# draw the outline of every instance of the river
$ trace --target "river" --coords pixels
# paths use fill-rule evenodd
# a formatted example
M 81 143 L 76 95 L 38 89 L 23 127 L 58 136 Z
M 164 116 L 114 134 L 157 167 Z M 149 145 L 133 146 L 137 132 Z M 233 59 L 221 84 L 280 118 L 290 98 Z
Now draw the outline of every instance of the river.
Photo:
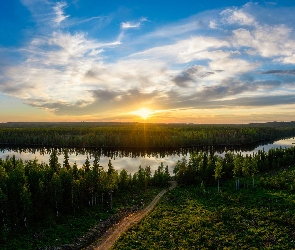
M 188 159 L 190 154 L 190 150 L 179 150 L 160 152 L 140 152 L 142 153 L 134 152 L 123 152 L 118 150 L 116 151 L 100 151 L 100 165 L 107 169 L 109 161 L 110 159 L 115 169 L 120 170 L 125 169 L 130 173 L 137 172 L 140 165 L 143 167 L 150 166 L 153 172 L 163 162 L 165 166 L 168 165 L 171 174 L 177 161 L 184 157 Z M 19 149 L 10 148 L 12 149 L 2 148 L 0 152 L 0 158 L 4 159 L 7 157 L 12 157 L 14 154 L 17 159 L 21 158 L 23 161 L 38 159 L 38 162 L 42 162 L 49 163 L 50 150 L 40 149 L 17 148 Z M 244 155 L 251 154 L 261 150 L 267 151 L 272 148 L 286 148 L 294 146 L 295 142 L 295 138 L 293 137 L 287 139 L 279 140 L 269 144 L 259 145 L 254 146 L 251 150 L 247 149 L 231 149 L 234 153 L 240 152 Z M 89 152 L 82 150 L 77 151 L 73 151 L 69 153 L 69 161 L 72 166 L 75 161 L 80 168 L 85 161 L 88 154 L 92 165 L 93 158 Z M 213 150 L 216 154 L 223 155 L 226 148 L 217 150 Z M 59 154 L 59 163 L 62 165 L 64 158 L 62 153 Z

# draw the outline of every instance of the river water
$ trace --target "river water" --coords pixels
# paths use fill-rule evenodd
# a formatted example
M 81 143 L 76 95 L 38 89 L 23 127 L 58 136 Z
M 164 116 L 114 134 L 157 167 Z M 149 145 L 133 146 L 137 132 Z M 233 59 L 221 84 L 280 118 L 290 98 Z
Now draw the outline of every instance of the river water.
M 168 165 L 171 174 L 177 161 L 184 157 L 188 159 L 190 154 L 190 150 L 178 151 L 168 151 L 160 153 L 156 152 L 142 153 L 123 153 L 118 150 L 117 152 L 100 153 L 100 165 L 107 169 L 109 161 L 110 159 L 115 169 L 120 171 L 124 169 L 131 173 L 137 172 L 140 165 L 143 167 L 150 166 L 152 171 L 156 170 L 162 161 L 165 166 Z M 33 160 L 37 158 L 39 162 L 43 162 L 48 163 L 50 154 L 47 150 L 31 149 L 9 149 L 3 148 L 0 152 L 0 158 L 4 159 L 7 157 L 12 157 L 14 154 L 16 158 L 20 158 L 23 160 Z M 254 153 L 261 150 L 267 151 L 272 148 L 288 148 L 294 146 L 295 142 L 295 138 L 289 138 L 281 140 L 268 144 L 260 145 L 252 148 L 251 150 L 247 149 L 242 150 L 240 149 L 231 149 L 234 153 L 240 152 L 244 155 Z M 72 166 L 75 161 L 80 168 L 85 161 L 88 154 L 92 165 L 93 158 L 89 152 L 81 150 L 79 151 L 74 151 L 69 153 L 69 161 Z M 212 150 L 217 154 L 224 155 L 224 151 L 229 149 L 224 148 L 223 150 Z M 59 163 L 62 165 L 64 158 L 63 154 L 60 152 L 59 159 Z

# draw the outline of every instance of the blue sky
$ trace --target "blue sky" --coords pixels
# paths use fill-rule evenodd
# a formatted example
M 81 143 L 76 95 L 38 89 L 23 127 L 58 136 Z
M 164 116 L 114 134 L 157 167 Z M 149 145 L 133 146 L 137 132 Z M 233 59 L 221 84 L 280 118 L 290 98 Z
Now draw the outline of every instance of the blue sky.
M 149 116 L 146 121 L 153 122 L 235 123 L 240 123 L 294 120 L 295 96 L 295 4 L 291 1 L 193 1 L 189 0 L 177 1 L 107 1 L 83 0 L 61 1 L 39 0 L 2 1 L 0 11 L 0 106 L 0 122 L 19 121 L 143 121 L 138 110 L 144 110 Z

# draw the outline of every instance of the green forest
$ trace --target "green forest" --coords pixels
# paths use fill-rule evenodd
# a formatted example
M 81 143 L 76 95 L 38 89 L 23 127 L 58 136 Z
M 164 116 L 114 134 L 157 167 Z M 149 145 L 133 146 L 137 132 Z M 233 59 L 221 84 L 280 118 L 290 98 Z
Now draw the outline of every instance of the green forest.
M 295 122 L 272 123 L 239 125 L 208 125 L 186 124 L 161 124 L 139 123 L 27 123 L 8 123 L 0 124 L 0 145 L 5 146 L 63 147 L 78 148 L 89 147 L 102 148 L 136 148 L 140 149 L 157 148 L 175 148 L 199 146 L 219 146 L 223 145 L 234 146 L 268 141 L 272 141 L 286 137 L 295 136 Z
M 146 249 L 193 249 L 197 246 L 204 248 L 240 248 L 240 249 L 276 247 L 290 249 L 295 247 L 294 239 L 295 185 L 294 171 L 295 159 L 295 147 L 271 149 L 267 152 L 263 150 L 247 155 L 226 151 L 223 156 L 199 150 L 191 153 L 189 159 L 183 158 L 177 162 L 171 177 L 169 173 L 169 167 L 163 163 L 152 173 L 150 166 L 138 166 L 138 171 L 132 174 L 123 169 L 120 173 L 110 161 L 106 170 L 99 163 L 99 154 L 93 154 L 93 164 L 87 154 L 84 165 L 69 164 L 69 148 L 60 148 L 63 154 L 63 164 L 58 163 L 58 149 L 51 148 L 49 163 L 38 162 L 38 159 L 24 161 L 13 156 L 0 160 L 0 249 L 48 249 L 73 243 L 99 222 L 107 220 L 125 209 L 142 209 L 161 189 L 169 187 L 169 180 L 176 180 L 179 186 L 165 195 L 159 206 L 139 224 L 130 229 L 115 245 L 114 249 Z M 84 143 L 91 147 L 101 145 L 103 139 L 107 146 L 115 138 L 117 147 L 126 140 L 132 145 L 140 145 L 140 135 L 145 147 L 153 145 L 166 147 L 170 137 L 174 140 L 175 145 L 188 145 L 200 143 L 234 143 L 249 143 L 259 140 L 276 139 L 294 135 L 293 123 L 270 126 L 270 124 L 245 126 L 209 126 L 140 124 L 91 127 L 82 123 L 81 127 L 65 125 L 41 126 L 14 126 L 0 128 L 0 143 L 5 144 L 41 144 L 45 141 L 62 146 L 71 141 L 76 146 L 85 147 Z M 152 130 L 144 132 L 143 128 Z M 148 135 L 144 140 L 143 134 Z M 250 232 L 245 236 L 244 231 Z M 159 144 L 163 138 L 163 144 Z M 159 222 L 159 226 L 154 225 Z

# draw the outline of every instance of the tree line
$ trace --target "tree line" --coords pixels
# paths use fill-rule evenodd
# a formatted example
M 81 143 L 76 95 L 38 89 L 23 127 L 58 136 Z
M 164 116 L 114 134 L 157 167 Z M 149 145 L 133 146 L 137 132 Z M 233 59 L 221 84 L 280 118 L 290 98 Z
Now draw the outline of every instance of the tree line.
M 295 163 L 295 147 L 289 148 L 281 148 L 271 149 L 267 152 L 260 150 L 256 153 L 244 156 L 240 153 L 236 154 L 228 150 L 223 157 L 213 154 L 208 154 L 202 151 L 192 154 L 188 160 L 184 158 L 178 161 L 173 171 L 175 175 L 176 180 L 180 183 L 188 185 L 197 185 L 205 187 L 207 185 L 214 185 L 217 181 L 218 191 L 219 191 L 219 185 L 221 180 L 227 180 L 231 178 L 235 180 L 235 189 L 239 190 L 241 186 L 241 180 L 245 186 L 255 186 L 255 174 L 259 172 L 268 172 L 290 166 Z
M 70 166 L 68 152 L 65 148 L 64 153 L 64 160 L 62 165 L 58 163 L 58 154 L 54 149 L 50 156 L 49 163 L 38 163 L 38 159 L 27 161 L 23 161 L 14 157 L 4 159 L 0 159 L 0 233 L 3 237 L 0 238 L 4 239 L 3 234 L 12 233 L 16 230 L 28 228 L 36 223 L 50 219 L 57 220 L 64 216 L 77 213 L 86 207 L 95 206 L 99 209 L 112 209 L 113 199 L 118 193 L 131 192 L 136 189 L 145 189 L 152 186 L 166 187 L 170 178 L 168 167 L 161 164 L 153 174 L 149 166 L 144 168 L 140 166 L 137 172 L 132 175 L 125 170 L 118 172 L 110 160 L 107 169 L 99 165 L 99 157 L 95 155 L 92 165 L 87 157 L 83 166 L 78 167 L 76 163 Z
M 139 123 L 121 124 L 103 124 L 89 123 L 89 125 L 69 124 L 63 126 L 58 123 L 54 125 L 48 126 L 43 125 L 38 127 L 37 125 L 31 127 L 22 125 L 16 126 L 0 125 L 0 145 L 19 146 L 58 147 L 72 147 L 121 148 L 137 148 L 141 149 L 156 148 L 173 148 L 203 146 L 225 146 L 242 145 L 267 141 L 271 141 L 287 137 L 295 136 L 295 122 L 290 122 L 280 126 L 275 124 L 267 125 L 252 124 L 244 125 L 207 125 L 185 124 L 143 124 Z

